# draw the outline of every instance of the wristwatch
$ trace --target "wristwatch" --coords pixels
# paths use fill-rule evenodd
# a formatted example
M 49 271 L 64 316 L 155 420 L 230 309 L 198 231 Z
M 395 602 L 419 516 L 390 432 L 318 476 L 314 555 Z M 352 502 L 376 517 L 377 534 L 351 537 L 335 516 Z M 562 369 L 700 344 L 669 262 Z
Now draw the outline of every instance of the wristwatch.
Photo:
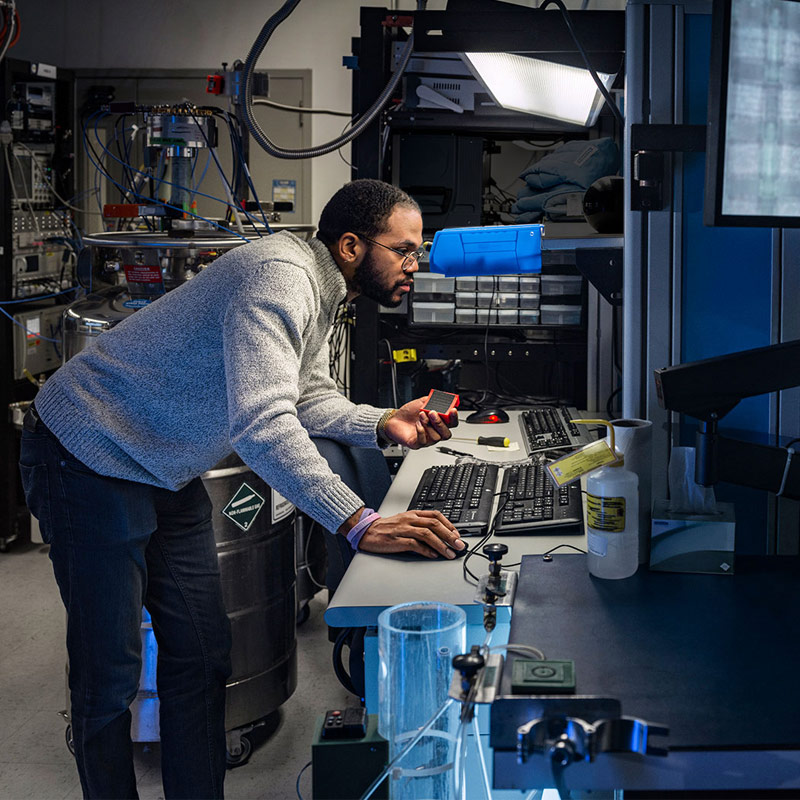
M 377 423 L 376 430 L 377 440 L 380 447 L 384 447 L 394 443 L 386 437 L 385 432 L 386 423 L 397 413 L 397 409 L 387 409 L 382 415 Z

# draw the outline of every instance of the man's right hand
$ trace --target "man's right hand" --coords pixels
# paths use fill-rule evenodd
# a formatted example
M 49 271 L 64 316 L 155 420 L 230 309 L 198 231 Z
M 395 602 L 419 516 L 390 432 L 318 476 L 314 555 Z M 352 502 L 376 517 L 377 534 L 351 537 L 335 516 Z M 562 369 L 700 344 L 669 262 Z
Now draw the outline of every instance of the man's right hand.
M 411 551 L 432 559 L 442 556 L 452 559 L 456 557 L 453 550 L 462 551 L 467 544 L 461 539 L 454 525 L 437 510 L 411 510 L 388 517 L 381 517 L 369 526 L 360 541 L 359 550 L 376 553 L 394 553 Z

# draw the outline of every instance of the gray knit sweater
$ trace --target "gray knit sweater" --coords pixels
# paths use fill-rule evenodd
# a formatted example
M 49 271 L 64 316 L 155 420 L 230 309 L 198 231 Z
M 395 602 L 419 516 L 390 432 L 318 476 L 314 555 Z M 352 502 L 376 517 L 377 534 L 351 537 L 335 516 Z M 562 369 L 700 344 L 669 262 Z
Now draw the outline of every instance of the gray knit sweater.
M 233 450 L 269 484 L 332 532 L 364 504 L 330 469 L 309 438 L 326 436 L 349 445 L 377 447 L 376 425 L 384 409 L 354 404 L 339 394 L 330 376 L 328 339 L 339 303 L 346 297 L 345 281 L 326 246 L 316 239 L 306 243 L 286 231 L 231 250 L 190 281 L 120 323 L 58 369 L 40 390 L 35 403 L 41 418 L 71 453 L 98 473 L 175 490 L 212 467 Z

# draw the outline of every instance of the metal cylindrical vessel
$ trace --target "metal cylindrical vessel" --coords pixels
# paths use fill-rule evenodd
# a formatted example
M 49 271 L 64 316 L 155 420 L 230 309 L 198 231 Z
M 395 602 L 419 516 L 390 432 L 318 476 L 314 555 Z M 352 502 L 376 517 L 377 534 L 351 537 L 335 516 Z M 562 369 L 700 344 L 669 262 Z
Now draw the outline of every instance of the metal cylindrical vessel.
M 236 456 L 232 455 L 201 477 L 214 506 L 213 524 L 219 561 L 225 607 L 232 626 L 232 675 L 227 684 L 226 703 L 226 729 L 237 728 L 268 715 L 290 697 L 296 686 L 297 672 L 296 636 L 295 507 L 271 488 Z
M 68 360 L 84 348 L 95 338 L 132 314 L 136 309 L 125 286 L 115 286 L 92 293 L 68 306 L 63 315 L 63 360 Z
M 232 627 L 232 674 L 227 684 L 226 729 L 230 731 L 258 721 L 277 709 L 295 691 L 297 670 L 296 623 L 295 509 L 233 454 L 201 477 L 213 503 L 213 522 L 225 605 Z M 64 359 L 70 359 L 99 335 L 128 317 L 139 307 L 123 285 L 95 292 L 69 306 L 64 313 L 63 337 Z M 137 698 L 131 705 L 133 741 L 159 741 L 156 671 L 157 647 L 148 612 L 144 609 L 141 629 L 142 670 Z
M 90 274 L 83 275 L 82 284 L 88 287 L 87 280 L 95 280 L 116 285 L 127 283 L 134 294 L 151 299 L 189 280 L 224 253 L 249 241 L 245 236 L 221 231 L 197 229 L 203 223 L 196 220 L 174 220 L 172 232 L 140 231 L 118 231 L 90 234 L 82 238 L 90 256 Z

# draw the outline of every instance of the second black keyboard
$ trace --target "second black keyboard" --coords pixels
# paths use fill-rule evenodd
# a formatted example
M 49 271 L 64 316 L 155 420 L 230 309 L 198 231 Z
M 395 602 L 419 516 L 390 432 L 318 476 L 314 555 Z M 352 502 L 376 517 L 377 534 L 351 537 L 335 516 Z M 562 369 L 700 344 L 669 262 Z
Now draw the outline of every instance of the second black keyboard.
M 500 499 L 500 515 L 494 531 L 498 534 L 548 534 L 553 527 L 557 527 L 560 533 L 573 532 L 582 533 L 582 506 L 579 482 L 560 488 L 555 487 L 547 474 L 544 466 L 537 464 L 524 464 L 519 466 L 509 467 L 504 470 Z
M 576 408 L 565 406 L 541 406 L 524 410 L 519 416 L 520 429 L 528 454 L 554 447 L 562 448 L 572 446 L 577 447 L 585 445 L 595 440 L 596 436 L 583 426 L 577 425 L 570 421 L 581 416 Z
M 438 510 L 453 523 L 461 533 L 482 535 L 487 532 L 492 512 L 493 499 L 497 484 L 498 468 L 495 464 L 463 463 L 429 467 L 424 471 L 408 509 L 412 510 L 429 509 Z

